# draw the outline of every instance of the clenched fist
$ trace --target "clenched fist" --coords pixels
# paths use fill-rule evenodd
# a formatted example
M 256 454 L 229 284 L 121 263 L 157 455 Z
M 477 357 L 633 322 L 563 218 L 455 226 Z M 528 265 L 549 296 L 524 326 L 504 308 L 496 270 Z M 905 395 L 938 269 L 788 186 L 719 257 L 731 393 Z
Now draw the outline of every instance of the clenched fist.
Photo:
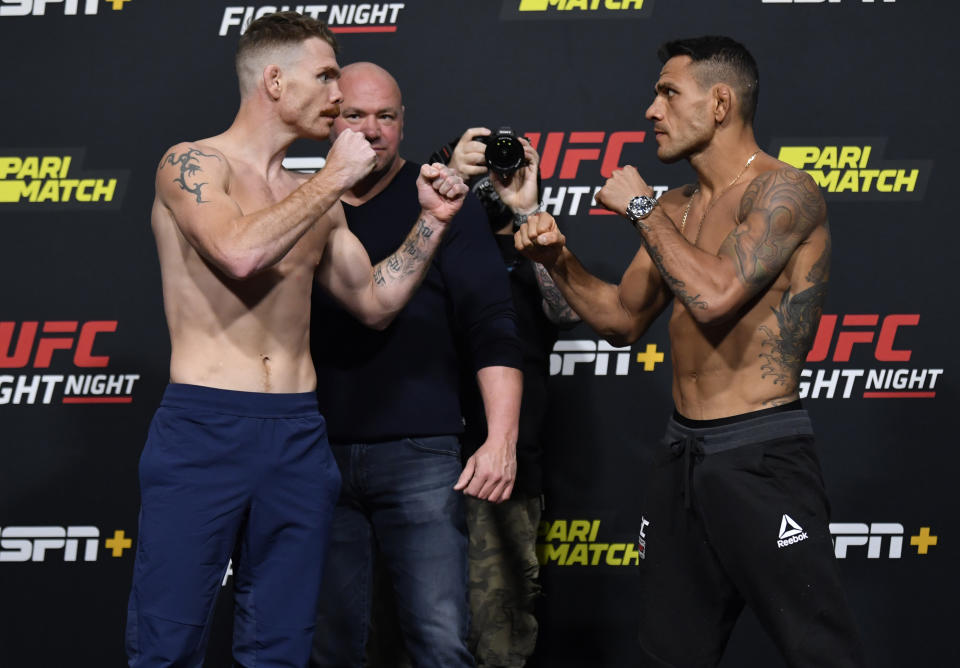
M 375 165 L 377 158 L 376 153 L 363 134 L 346 128 L 336 139 L 327 155 L 325 165 L 321 172 L 328 178 L 334 178 L 342 190 L 347 191 L 371 172 Z
M 596 202 L 608 210 L 621 216 L 625 216 L 627 206 L 634 197 L 641 195 L 653 197 L 654 191 L 639 174 L 636 168 L 628 165 L 621 169 L 615 170 L 602 188 L 597 193 L 595 197 Z
M 539 213 L 530 216 L 524 224 L 515 232 L 515 246 L 517 250 L 533 261 L 541 264 L 548 268 L 554 264 L 565 246 L 565 237 L 560 231 L 554 218 L 549 213 Z
M 456 171 L 447 167 L 440 163 L 434 163 L 430 165 L 422 165 L 417 182 L 418 194 L 420 204 L 424 212 L 432 216 L 441 222 L 448 223 L 462 206 L 468 188 Z

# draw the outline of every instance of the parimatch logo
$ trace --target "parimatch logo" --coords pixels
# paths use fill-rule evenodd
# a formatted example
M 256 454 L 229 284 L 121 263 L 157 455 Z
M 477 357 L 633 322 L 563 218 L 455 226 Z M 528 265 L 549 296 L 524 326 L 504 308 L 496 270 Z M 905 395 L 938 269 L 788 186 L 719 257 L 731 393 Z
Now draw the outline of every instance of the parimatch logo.
M 923 199 L 933 165 L 931 160 L 905 160 L 885 158 L 887 138 L 827 139 L 792 139 L 774 140 L 771 151 L 780 160 L 809 174 L 822 189 L 826 199 L 830 201 L 918 201 Z
M 33 150 L 27 149 L 0 149 L 0 211 L 7 210 L 25 211 L 38 210 L 59 210 L 116 209 L 120 207 L 129 177 L 129 171 L 116 169 L 102 170 L 83 169 L 86 150 L 82 148 Z
M 573 519 L 556 519 L 540 522 L 536 551 L 540 565 L 599 567 L 604 566 L 613 567 L 638 566 L 641 555 L 638 544 L 630 541 L 612 542 L 608 539 L 600 537 L 601 520 Z
M 616 20 L 646 18 L 652 14 L 654 0 L 503 0 L 501 12 L 501 20 L 559 20 L 612 19 Z

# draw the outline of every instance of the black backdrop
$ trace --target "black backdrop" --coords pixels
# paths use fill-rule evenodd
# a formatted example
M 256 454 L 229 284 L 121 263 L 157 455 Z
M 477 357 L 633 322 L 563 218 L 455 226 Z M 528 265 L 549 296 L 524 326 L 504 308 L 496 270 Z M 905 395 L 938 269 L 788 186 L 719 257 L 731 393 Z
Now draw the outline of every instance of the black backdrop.
M 664 39 L 707 33 L 728 34 L 746 43 L 759 61 L 762 83 L 756 136 L 764 149 L 814 173 L 826 190 L 835 247 L 831 291 L 816 350 L 807 363 L 806 403 L 814 418 L 833 511 L 837 553 L 872 666 L 954 666 L 960 656 L 952 636 L 957 579 L 948 567 L 958 555 L 952 543 L 954 467 L 960 460 L 947 423 L 958 399 L 949 350 L 956 323 L 947 257 L 957 245 L 949 160 L 958 145 L 948 129 L 957 106 L 952 3 L 929 0 L 655 0 L 412 0 L 400 3 L 343 3 L 305 6 L 340 32 L 342 63 L 369 59 L 391 69 L 403 88 L 406 107 L 405 156 L 418 161 L 470 125 L 509 125 L 540 143 L 549 210 L 561 215 L 568 243 L 595 274 L 616 281 L 639 245 L 635 233 L 619 218 L 591 213 L 590 197 L 610 165 L 635 163 L 650 183 L 669 188 L 692 179 L 688 166 L 659 164 L 644 115 L 659 68 L 654 51 Z M 238 102 L 231 61 L 242 19 L 267 5 L 229 5 L 223 1 L 0 0 L 2 121 L 0 144 L 0 666 L 122 666 L 122 630 L 136 535 L 137 463 L 150 417 L 166 382 L 169 351 L 149 217 L 155 168 L 166 146 L 211 135 L 227 127 Z M 664 323 L 659 323 L 629 350 L 612 350 L 584 325 L 565 333 L 554 355 L 553 410 L 547 474 L 548 499 L 540 541 L 544 584 L 538 666 L 632 666 L 636 621 L 637 508 L 648 451 L 668 416 L 670 365 Z M 735 633 L 723 667 L 782 665 L 754 619 L 747 614 Z M 207 666 L 228 664 L 229 618 L 219 614 Z M 327 146 L 297 143 L 291 156 L 322 157 Z

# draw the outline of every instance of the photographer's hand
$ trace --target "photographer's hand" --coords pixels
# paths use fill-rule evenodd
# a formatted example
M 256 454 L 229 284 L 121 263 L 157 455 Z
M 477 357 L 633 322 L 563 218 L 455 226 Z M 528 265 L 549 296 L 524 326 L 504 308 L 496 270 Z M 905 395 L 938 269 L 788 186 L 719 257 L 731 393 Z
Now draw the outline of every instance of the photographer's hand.
M 491 181 L 501 201 L 509 207 L 515 214 L 529 214 L 537 208 L 539 203 L 539 194 L 537 184 L 537 180 L 539 165 L 539 156 L 526 137 L 518 137 L 524 148 L 525 165 L 518 170 L 504 181 L 496 174 L 491 174 Z
M 486 144 L 480 141 L 476 141 L 473 137 L 488 136 L 492 133 L 488 128 L 478 127 L 466 130 L 455 147 L 448 164 L 449 168 L 457 170 L 465 181 L 473 176 L 485 174 L 487 170 L 485 159 Z

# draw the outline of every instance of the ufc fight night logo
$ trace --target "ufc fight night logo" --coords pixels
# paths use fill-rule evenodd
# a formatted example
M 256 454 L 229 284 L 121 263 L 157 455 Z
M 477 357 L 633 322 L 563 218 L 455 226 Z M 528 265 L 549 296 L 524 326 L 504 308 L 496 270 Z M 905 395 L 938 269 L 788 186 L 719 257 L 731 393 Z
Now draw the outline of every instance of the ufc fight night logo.
M 132 403 L 133 386 L 140 378 L 139 374 L 123 373 L 77 373 L 47 372 L 47 370 L 80 369 L 104 369 L 110 366 L 110 356 L 104 353 L 110 337 L 118 330 L 118 322 L 114 320 L 94 320 L 90 321 L 0 321 L 0 405 L 123 403 Z M 4 373 L 5 370 L 43 370 L 45 373 Z
M 805 368 L 801 371 L 800 398 L 825 399 L 858 397 L 868 399 L 933 399 L 944 374 L 944 368 L 925 368 L 906 364 L 912 361 L 913 351 L 909 344 L 922 341 L 919 337 L 920 314 L 890 314 L 882 317 L 878 314 L 824 314 L 820 321 L 813 345 L 806 359 L 808 366 L 820 363 L 830 363 L 824 368 Z M 847 368 L 846 364 L 855 359 L 860 362 L 853 368 Z

